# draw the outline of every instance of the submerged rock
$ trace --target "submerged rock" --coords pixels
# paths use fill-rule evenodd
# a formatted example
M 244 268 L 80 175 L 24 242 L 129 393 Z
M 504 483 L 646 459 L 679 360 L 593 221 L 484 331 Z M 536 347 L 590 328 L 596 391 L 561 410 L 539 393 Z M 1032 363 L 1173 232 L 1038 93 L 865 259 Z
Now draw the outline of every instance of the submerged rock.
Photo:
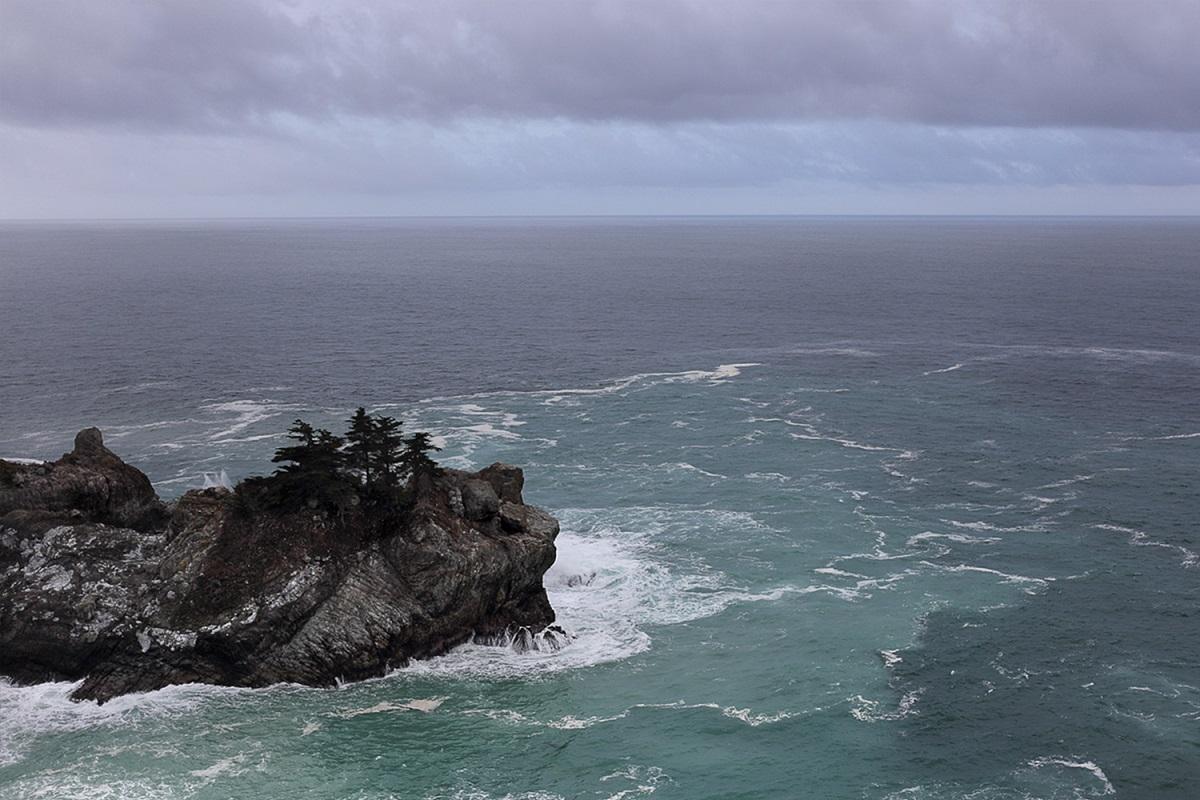
M 282 682 L 322 685 L 379 675 L 412 659 L 434 656 L 470 639 L 505 643 L 555 640 L 556 633 L 542 634 L 555 620 L 541 580 L 555 558 L 556 519 L 521 500 L 523 476 L 519 468 L 498 464 L 475 474 L 449 470 L 425 485 L 404 512 L 352 508 L 339 516 L 308 510 L 283 515 L 241 512 L 228 489 L 191 490 L 169 508 L 159 501 L 145 475 L 107 450 L 98 429 L 87 429 L 63 459 L 43 465 L 0 462 L 0 673 L 23 682 L 85 678 L 73 697 L 103 701 L 120 694 L 191 682 L 253 687 Z

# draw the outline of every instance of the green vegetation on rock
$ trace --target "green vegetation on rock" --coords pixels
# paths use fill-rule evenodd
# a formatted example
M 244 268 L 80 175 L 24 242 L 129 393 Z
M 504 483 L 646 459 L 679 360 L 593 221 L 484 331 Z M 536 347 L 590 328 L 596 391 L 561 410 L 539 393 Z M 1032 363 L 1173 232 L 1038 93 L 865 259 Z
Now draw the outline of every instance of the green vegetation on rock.
M 349 428 L 343 436 L 336 436 L 326 429 L 319 429 L 298 418 L 288 430 L 288 436 L 294 443 L 277 449 L 271 462 L 282 465 L 271 475 L 246 478 L 235 489 L 239 508 L 248 514 L 258 510 L 289 511 L 308 509 L 339 512 L 365 503 L 387 507 L 402 507 L 409 502 L 416 486 L 440 471 L 430 454 L 439 450 L 428 433 L 418 432 L 406 438 L 402 434 L 402 422 L 392 417 L 369 414 L 360 406 L 348 421 Z

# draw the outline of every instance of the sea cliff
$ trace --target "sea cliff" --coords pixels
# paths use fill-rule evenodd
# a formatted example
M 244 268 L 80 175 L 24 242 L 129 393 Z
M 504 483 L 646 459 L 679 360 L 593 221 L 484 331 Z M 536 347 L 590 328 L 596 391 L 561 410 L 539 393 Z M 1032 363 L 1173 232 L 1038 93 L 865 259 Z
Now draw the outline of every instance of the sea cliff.
M 102 701 L 121 694 L 192 682 L 251 687 L 290 682 L 319 686 L 377 676 L 412 659 L 433 657 L 469 640 L 519 647 L 557 647 L 564 639 L 542 585 L 542 576 L 554 561 L 558 522 L 545 511 L 524 503 L 522 470 L 498 463 L 474 474 L 446 469 L 415 487 L 404 509 L 352 508 L 337 512 L 309 509 L 269 513 L 244 511 L 226 488 L 192 490 L 170 504 L 159 500 L 147 476 L 108 450 L 97 428 L 78 433 L 72 450 L 57 461 L 35 464 L 0 461 L 0 673 L 21 682 L 83 679 L 72 697 Z

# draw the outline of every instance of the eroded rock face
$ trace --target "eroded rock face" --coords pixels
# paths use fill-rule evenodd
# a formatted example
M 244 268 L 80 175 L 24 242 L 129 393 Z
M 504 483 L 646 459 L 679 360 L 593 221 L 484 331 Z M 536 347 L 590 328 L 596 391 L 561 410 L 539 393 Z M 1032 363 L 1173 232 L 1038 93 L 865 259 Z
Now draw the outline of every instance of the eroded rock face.
M 488 482 L 493 488 L 501 501 L 517 504 L 523 504 L 522 494 L 524 483 L 524 476 L 522 470 L 510 465 L 496 463 L 480 471 L 478 477 Z
M 74 697 L 102 701 L 120 694 L 188 682 L 258 687 L 284 681 L 320 685 L 378 675 L 411 659 L 437 655 L 473 637 L 501 642 L 541 631 L 555 621 L 541 579 L 554 560 L 558 522 L 544 511 L 521 503 L 522 471 L 502 464 L 474 474 L 450 471 L 429 483 L 405 515 L 355 510 L 340 519 L 310 511 L 284 515 L 240 516 L 225 489 L 190 491 L 169 510 L 160 504 L 144 475 L 109 452 L 95 429 L 81 433 L 71 454 L 47 466 L 0 463 L 0 673 L 24 682 L 86 678 Z
M 73 450 L 54 462 L 38 465 L 4 463 L 6 467 L 0 468 L 0 517 L 15 511 L 56 513 L 75 512 L 74 520 L 93 522 L 143 529 L 161 525 L 165 518 L 165 508 L 158 498 L 148 478 L 140 471 L 125 463 L 104 445 L 101 431 L 88 427 L 76 436 Z

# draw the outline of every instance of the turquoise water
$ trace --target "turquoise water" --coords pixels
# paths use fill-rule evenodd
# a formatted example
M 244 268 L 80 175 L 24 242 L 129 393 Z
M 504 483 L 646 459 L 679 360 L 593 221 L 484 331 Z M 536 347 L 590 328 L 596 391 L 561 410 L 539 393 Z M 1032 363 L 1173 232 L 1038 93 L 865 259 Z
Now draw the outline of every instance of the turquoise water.
M 69 684 L 0 688 L 0 796 L 14 798 L 1188 798 L 1200 782 L 1200 336 L 1196 224 L 971 222 L 485 224 L 462 231 L 454 263 L 474 280 L 463 308 L 450 295 L 424 311 L 440 339 L 412 332 L 401 347 L 360 352 L 335 290 L 336 320 L 305 314 L 267 325 L 265 309 L 278 299 L 207 286 L 227 302 L 209 304 L 209 346 L 190 335 L 188 296 L 163 296 L 156 282 L 183 279 L 167 265 L 139 294 L 114 291 L 105 312 L 46 343 L 31 311 L 24 341 L 41 351 L 5 354 L 21 373 L 62 386 L 53 398 L 37 402 L 32 379 L 2 384 L 0 453 L 53 458 L 78 426 L 101 423 L 109 443 L 169 494 L 265 469 L 279 432 L 297 414 L 334 423 L 359 399 L 441 437 L 444 464 L 475 468 L 499 459 L 523 465 L 527 500 L 551 509 L 562 521 L 558 560 L 545 579 L 561 623 L 575 637 L 556 653 L 467 646 L 380 679 L 329 690 L 178 687 L 100 705 L 69 703 Z M 190 257 L 223 263 L 216 275 L 256 273 L 244 229 L 70 231 L 102 265 L 183 240 Z M 62 237 L 44 229 L 5 231 L 5 277 L 23 302 L 50 283 L 44 262 L 60 258 L 55 287 L 88 285 L 76 263 L 52 255 Z M 444 253 L 449 234 L 439 227 L 400 230 L 430 248 L 396 258 L 431 282 L 471 283 L 428 253 Z M 347 243 L 380 236 L 379 229 L 337 228 L 337 269 L 310 254 L 287 291 L 343 280 Z M 245 376 L 242 354 L 271 348 L 280 364 Z M 292 358 L 289 325 L 314 343 L 310 360 Z M 404 379 L 423 359 L 440 359 L 428 385 Z M 388 307 L 360 306 L 360 323 L 392 318 Z M 300 234 L 284 226 L 264 233 L 284 248 Z M 538 261 L 585 264 L 566 279 Z M 543 299 L 512 320 L 515 294 Z

